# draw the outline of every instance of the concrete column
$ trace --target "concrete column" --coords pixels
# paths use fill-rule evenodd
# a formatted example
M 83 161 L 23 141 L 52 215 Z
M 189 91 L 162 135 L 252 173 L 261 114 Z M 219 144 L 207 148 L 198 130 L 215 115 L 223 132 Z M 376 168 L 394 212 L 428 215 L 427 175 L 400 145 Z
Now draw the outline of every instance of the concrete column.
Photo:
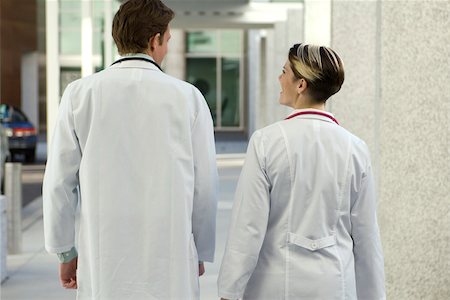
M 22 55 L 21 72 L 21 103 L 22 109 L 29 119 L 34 125 L 38 132 L 39 122 L 39 115 L 38 111 L 39 93 L 38 87 L 39 79 L 38 71 L 39 65 L 39 56 L 37 52 L 33 52 Z
M 262 39 L 260 30 L 249 30 L 248 35 L 247 49 L 249 54 L 247 58 L 247 77 L 247 93 L 248 97 L 247 108 L 247 126 L 249 138 L 256 128 L 256 121 L 260 111 L 259 105 L 256 104 L 260 102 L 258 100 L 261 96 L 260 90 L 261 86 L 260 84 L 263 70 L 261 63 L 261 51 Z
M 47 95 L 47 145 L 51 145 L 51 140 L 56 122 L 60 98 L 60 75 L 59 52 L 59 24 L 58 20 L 59 14 L 59 1 L 50 0 L 46 0 L 46 50 L 47 54 L 46 59 L 47 87 L 46 91 Z
M 450 70 L 450 1 L 397 1 L 393 2 L 383 1 L 381 7 L 381 90 L 380 145 L 380 165 L 381 169 L 380 192 L 381 199 L 380 212 L 386 258 L 385 262 L 387 273 L 388 299 L 450 299 L 450 167 L 449 163 L 450 135 L 450 86 L 449 82 Z
M 287 116 L 291 110 L 290 108 L 280 105 L 278 101 L 281 88 L 279 84 L 278 77 L 281 73 L 284 65 L 288 57 L 289 48 L 295 43 L 302 42 L 304 37 L 303 32 L 303 10 L 299 9 L 287 11 L 286 21 L 275 23 L 273 30 L 267 30 L 267 35 L 265 41 L 265 49 L 262 50 L 265 56 L 264 73 L 265 77 L 261 77 L 261 81 L 262 87 L 260 101 L 257 105 L 261 107 L 261 111 L 256 122 L 257 129 L 263 127 L 281 120 Z
M 332 0 L 304 0 L 304 16 L 305 20 L 304 25 L 305 26 L 304 33 L 304 42 L 311 44 L 315 44 L 328 46 L 330 45 L 331 21 L 331 14 Z M 355 2 L 350 1 L 351 4 Z M 347 2 L 346 0 L 341 2 Z
M 112 28 L 113 11 L 113 7 L 112 0 L 104 0 L 104 31 L 103 35 L 104 47 L 104 57 L 105 67 L 110 66 L 113 62 L 113 40 L 111 32 Z
M 266 84 L 265 91 L 265 99 L 266 103 L 265 108 L 265 122 L 260 126 L 262 127 L 266 126 L 284 118 L 290 109 L 280 105 L 278 101 L 281 88 L 278 81 L 278 77 L 280 74 L 287 57 L 287 36 L 286 38 L 287 27 L 286 22 L 280 22 L 275 24 L 274 30 L 268 31 L 267 38 L 267 47 L 266 58 L 267 62 L 265 84 Z
M 280 105 L 278 101 L 281 88 L 279 84 L 278 78 L 287 59 L 289 49 L 292 45 L 303 41 L 304 37 L 304 13 L 303 9 L 289 9 L 286 13 L 286 20 L 275 23 L 273 29 L 269 29 L 261 31 L 259 46 L 259 54 L 261 60 L 259 70 L 259 81 L 257 85 L 258 96 L 253 104 L 255 107 L 254 129 L 258 129 L 281 120 L 287 116 L 291 110 L 290 108 Z M 254 75 L 252 70 L 251 74 Z
M 82 0 L 82 9 L 81 32 L 81 45 L 82 65 L 81 69 L 82 77 L 88 76 L 93 74 L 94 70 L 93 57 L 93 15 L 92 0 Z
M 364 139 L 370 147 L 377 172 L 379 201 L 378 214 L 385 257 L 386 282 L 388 299 L 446 299 L 450 297 L 450 197 L 449 141 L 450 137 L 450 86 L 448 82 L 450 71 L 450 33 L 450 1 L 351 1 L 334 1 L 332 9 L 332 24 L 331 45 L 343 58 L 346 69 L 346 81 L 342 90 L 331 102 L 331 109 L 341 121 L 342 125 Z
M 333 5 L 331 47 L 337 52 L 344 62 L 345 72 L 345 81 L 340 91 L 327 101 L 328 109 L 335 114 L 341 125 L 357 135 L 367 143 L 371 152 L 372 163 L 378 176 L 379 137 L 380 93 L 380 60 L 379 39 L 380 35 L 378 9 L 379 3 L 375 1 L 360 2 L 346 1 L 334 1 Z
M 185 80 L 186 65 L 185 52 L 185 31 L 177 29 L 171 29 L 171 39 L 169 43 L 169 50 L 163 62 L 162 67 L 165 71 L 168 74 L 182 80 Z
M 266 119 L 267 103 L 267 94 L 266 90 L 267 86 L 266 80 L 267 76 L 267 70 L 268 66 L 267 62 L 268 42 L 268 31 L 264 29 L 261 33 L 260 42 L 260 53 L 259 62 L 260 68 L 258 84 L 258 96 L 255 102 L 255 130 L 264 127 L 268 123 Z
M 290 9 L 287 11 L 286 32 L 286 44 L 288 48 L 284 50 L 284 54 L 287 60 L 287 54 L 290 47 L 297 43 L 304 42 L 305 38 L 305 24 L 304 9 Z

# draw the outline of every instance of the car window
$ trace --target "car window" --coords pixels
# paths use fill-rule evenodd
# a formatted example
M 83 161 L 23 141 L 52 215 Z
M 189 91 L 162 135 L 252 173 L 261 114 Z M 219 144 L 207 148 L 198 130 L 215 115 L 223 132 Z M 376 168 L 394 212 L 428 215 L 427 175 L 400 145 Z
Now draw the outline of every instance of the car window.
M 25 115 L 19 111 L 15 110 L 13 110 L 12 117 L 12 121 L 10 122 L 27 122 L 27 119 Z
M 0 121 L 3 122 L 28 122 L 28 120 L 26 116 L 19 110 L 7 105 L 1 105 L 0 108 Z
M 8 121 L 9 115 L 9 106 L 5 105 L 0 105 L 0 119 L 3 123 L 4 122 Z

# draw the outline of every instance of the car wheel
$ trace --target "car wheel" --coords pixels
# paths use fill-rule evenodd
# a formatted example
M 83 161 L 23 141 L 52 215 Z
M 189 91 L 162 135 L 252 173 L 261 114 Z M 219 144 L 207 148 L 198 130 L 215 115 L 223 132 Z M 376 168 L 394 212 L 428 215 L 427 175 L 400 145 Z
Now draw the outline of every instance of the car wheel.
M 35 162 L 36 157 L 35 152 L 35 148 L 31 149 L 30 149 L 25 152 L 25 158 L 26 162 L 31 163 Z

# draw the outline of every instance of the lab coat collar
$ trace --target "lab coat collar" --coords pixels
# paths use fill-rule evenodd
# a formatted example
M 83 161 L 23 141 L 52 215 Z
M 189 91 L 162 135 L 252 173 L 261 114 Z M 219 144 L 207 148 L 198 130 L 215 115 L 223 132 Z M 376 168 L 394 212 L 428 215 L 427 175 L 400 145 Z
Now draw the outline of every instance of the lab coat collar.
M 306 111 L 316 112 L 327 115 L 328 116 L 324 116 L 315 114 L 307 114 L 296 116 L 294 117 L 296 118 L 311 119 L 315 119 L 322 120 L 327 122 L 336 123 L 332 120 L 335 118 L 333 114 L 329 112 L 312 108 L 308 108 L 304 109 L 296 109 L 291 112 L 286 118 L 287 119 L 296 114 L 300 112 L 308 112 Z M 331 117 L 326 117 L 329 116 Z

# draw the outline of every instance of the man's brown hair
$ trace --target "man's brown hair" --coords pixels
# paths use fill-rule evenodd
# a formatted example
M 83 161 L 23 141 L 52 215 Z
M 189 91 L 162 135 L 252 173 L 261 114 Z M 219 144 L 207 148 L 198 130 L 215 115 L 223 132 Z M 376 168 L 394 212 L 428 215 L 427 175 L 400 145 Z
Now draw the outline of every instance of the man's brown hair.
M 161 34 L 159 41 L 162 45 L 162 38 L 167 29 L 170 22 L 174 17 L 174 12 L 159 0 L 128 0 L 122 4 L 113 19 L 112 34 L 114 40 L 118 48 L 119 54 L 123 55 L 129 53 L 143 53 L 148 47 L 149 40 L 157 34 Z

